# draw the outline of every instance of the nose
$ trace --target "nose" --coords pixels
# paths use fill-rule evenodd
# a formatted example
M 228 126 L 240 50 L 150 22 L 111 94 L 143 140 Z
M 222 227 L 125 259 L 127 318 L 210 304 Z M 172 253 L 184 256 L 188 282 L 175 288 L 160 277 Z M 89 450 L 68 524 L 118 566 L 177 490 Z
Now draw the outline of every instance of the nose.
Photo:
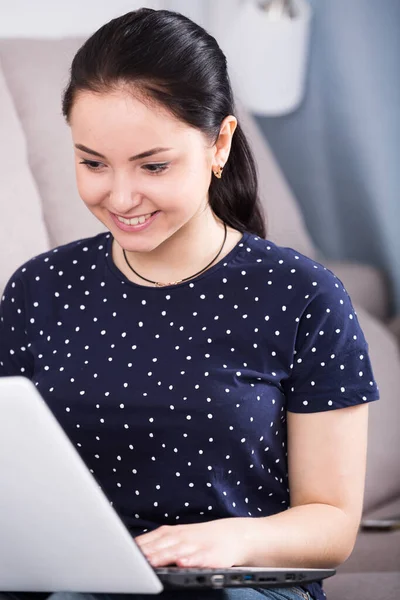
M 109 195 L 110 206 L 110 210 L 115 213 L 120 215 L 129 214 L 132 210 L 134 208 L 140 205 L 142 201 L 142 195 L 136 190 L 131 178 L 125 174 L 119 174 L 114 177 L 113 185 Z

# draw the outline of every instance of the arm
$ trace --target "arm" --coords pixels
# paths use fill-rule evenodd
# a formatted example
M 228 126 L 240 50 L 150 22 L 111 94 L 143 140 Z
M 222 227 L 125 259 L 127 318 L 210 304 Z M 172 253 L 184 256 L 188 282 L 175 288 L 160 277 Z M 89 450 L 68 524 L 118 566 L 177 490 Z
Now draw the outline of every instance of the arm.
M 33 359 L 30 349 L 30 345 L 27 333 L 27 329 L 24 286 L 16 274 L 14 275 L 8 283 L 3 294 L 0 298 L 0 376 L 8 376 L 21 375 L 31 378 L 33 371 Z
M 288 471 L 291 496 L 291 508 L 273 516 L 256 518 L 231 518 L 205 523 L 160 528 L 139 538 L 138 542 L 155 567 L 173 562 L 183 566 L 229 567 L 233 565 L 330 567 L 339 565 L 349 556 L 353 548 L 361 516 L 365 476 L 368 420 L 368 402 L 379 398 L 368 354 L 368 347 L 349 297 L 339 280 L 329 271 L 319 269 L 314 294 L 310 298 L 299 320 L 295 343 L 296 357 L 289 377 L 282 381 L 286 401 L 288 442 Z
M 361 518 L 366 464 L 368 413 L 368 405 L 359 405 L 352 407 L 319 413 L 307 414 L 288 413 L 288 438 L 289 478 L 291 493 L 291 508 L 273 516 L 259 519 L 255 527 L 248 526 L 247 537 L 250 553 L 247 562 L 253 565 L 281 566 L 334 567 L 345 561 L 352 552 Z
M 173 564 L 186 567 L 229 567 L 234 565 L 304 567 L 324 568 L 336 566 L 346 560 L 353 548 L 361 516 L 366 462 L 368 405 L 359 405 L 320 413 L 299 414 L 288 413 L 289 478 L 291 489 L 291 508 L 274 516 L 258 518 L 231 518 L 199 524 L 176 526 L 163 526 L 136 539 L 139 545 L 154 566 Z

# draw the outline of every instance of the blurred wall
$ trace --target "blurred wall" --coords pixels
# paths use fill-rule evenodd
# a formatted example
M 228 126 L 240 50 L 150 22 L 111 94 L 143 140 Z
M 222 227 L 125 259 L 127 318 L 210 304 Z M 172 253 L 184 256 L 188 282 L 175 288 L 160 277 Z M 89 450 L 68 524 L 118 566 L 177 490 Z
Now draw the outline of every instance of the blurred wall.
M 235 16 L 235 10 L 243 0 L 70 0 L 66 2 L 62 0 L 0 0 L 0 37 L 56 37 L 74 35 L 85 35 L 91 33 L 109 19 L 144 6 L 151 8 L 174 10 L 184 14 L 215 33 L 229 24 L 229 20 Z
M 163 0 L 101 0 L 0 0 L 0 37 L 58 37 L 74 35 L 88 35 L 107 21 L 115 17 L 135 9 L 145 6 L 152 8 L 163 8 Z

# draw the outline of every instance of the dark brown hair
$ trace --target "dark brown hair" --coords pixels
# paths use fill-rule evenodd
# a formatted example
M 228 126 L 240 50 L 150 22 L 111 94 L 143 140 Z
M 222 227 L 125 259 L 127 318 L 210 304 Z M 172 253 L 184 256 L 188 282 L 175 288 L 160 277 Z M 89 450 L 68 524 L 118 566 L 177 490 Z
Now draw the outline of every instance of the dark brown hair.
M 70 80 L 64 92 L 62 107 L 63 113 L 68 123 L 74 99 L 80 91 L 103 93 L 125 84 L 133 84 L 143 97 L 162 106 L 178 119 L 203 132 L 212 145 L 217 141 L 223 119 L 229 115 L 235 115 L 235 105 L 227 68 L 226 58 L 215 39 L 201 27 L 183 15 L 172 11 L 142 8 L 112 20 L 103 26 L 90 37 L 77 52 L 71 66 Z M 258 185 L 255 161 L 243 131 L 238 123 L 232 141 L 231 151 L 220 181 L 213 176 L 209 191 L 209 202 L 214 213 L 226 223 L 239 231 L 248 231 L 261 237 L 266 238 L 265 224 L 258 195 Z

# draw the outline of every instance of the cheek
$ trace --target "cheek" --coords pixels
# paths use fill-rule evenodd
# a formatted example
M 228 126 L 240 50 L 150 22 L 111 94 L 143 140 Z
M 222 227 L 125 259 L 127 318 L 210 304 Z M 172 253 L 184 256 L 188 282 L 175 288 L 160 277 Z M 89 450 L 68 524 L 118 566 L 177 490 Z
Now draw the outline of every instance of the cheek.
M 76 166 L 76 178 L 78 191 L 80 196 L 84 203 L 92 207 L 102 201 L 107 194 L 107 178 L 99 174 L 95 174 L 85 170 L 85 168 L 82 169 L 81 165 Z
M 186 206 L 189 212 L 196 205 L 202 204 L 207 197 L 209 188 L 211 181 L 212 170 L 200 160 L 197 163 L 189 165 L 181 171 L 169 189 L 169 196 L 182 206 Z

